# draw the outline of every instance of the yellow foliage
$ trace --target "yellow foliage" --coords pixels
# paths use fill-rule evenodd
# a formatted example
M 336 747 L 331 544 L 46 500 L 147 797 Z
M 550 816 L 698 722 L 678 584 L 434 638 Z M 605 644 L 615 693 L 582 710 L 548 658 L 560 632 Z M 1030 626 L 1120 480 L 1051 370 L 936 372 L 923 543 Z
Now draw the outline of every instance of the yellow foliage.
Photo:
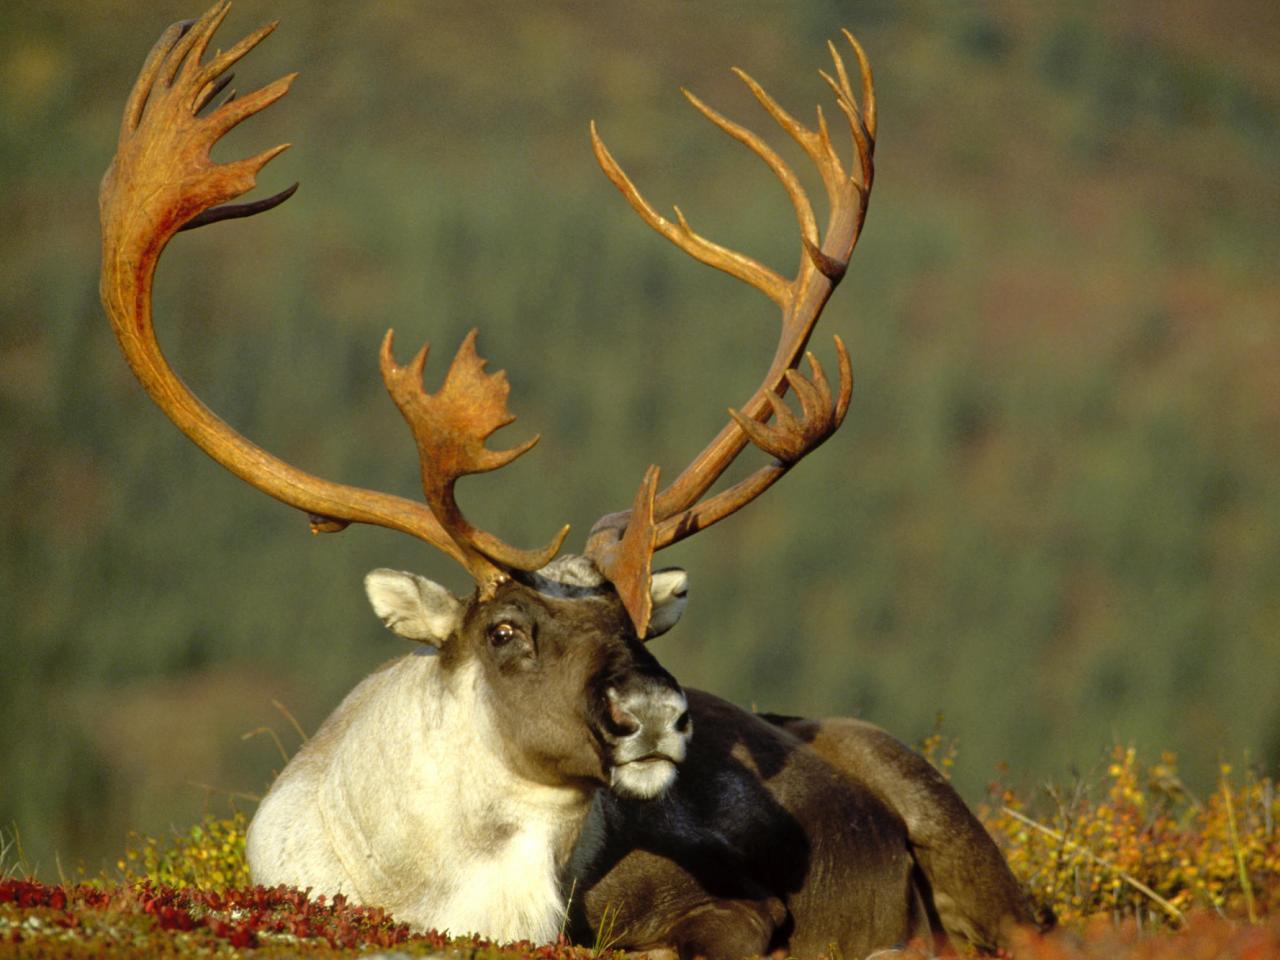
M 1039 901 L 1052 906 L 1061 921 L 1071 923 L 1092 915 L 1135 916 L 1140 920 L 1180 926 L 1187 910 L 1195 906 L 1254 919 L 1280 904 L 1280 802 L 1274 781 L 1249 770 L 1237 779 L 1229 765 L 1221 765 L 1218 789 L 1202 801 L 1191 794 L 1178 778 L 1176 757 L 1166 752 L 1158 762 L 1144 767 L 1133 747 L 1117 747 L 1112 753 L 1104 782 L 1093 790 L 1081 783 L 1070 791 L 1048 790 L 1052 805 L 1046 815 L 1029 813 L 1027 802 L 1008 788 L 997 786 L 981 815 L 1014 869 Z
M 229 817 L 219 818 L 209 814 L 185 833 L 176 833 L 165 841 L 132 833 L 126 855 L 117 864 L 127 882 L 146 880 L 175 887 L 193 887 L 198 889 L 220 891 L 251 886 L 244 852 L 247 820 L 243 813 L 236 812 Z
M 949 782 L 958 752 L 958 746 L 955 740 L 945 737 L 943 733 L 944 716 L 939 712 L 935 718 L 934 726 L 930 734 L 917 745 L 916 750 Z

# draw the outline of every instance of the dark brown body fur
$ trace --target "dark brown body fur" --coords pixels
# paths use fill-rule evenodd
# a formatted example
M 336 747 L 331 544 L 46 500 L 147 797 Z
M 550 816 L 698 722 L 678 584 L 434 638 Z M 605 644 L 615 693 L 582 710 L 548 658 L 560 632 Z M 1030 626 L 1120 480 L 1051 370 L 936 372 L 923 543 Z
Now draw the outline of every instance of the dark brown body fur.
M 1051 914 L 1038 914 L 989 834 L 942 775 L 922 757 L 876 725 L 850 718 L 804 719 L 776 718 L 778 723 L 856 783 L 880 797 L 903 820 L 932 924 L 953 938 L 990 952 L 1003 943 L 1002 928 L 1010 921 L 1047 927 L 1055 922 Z
M 858 957 L 940 928 L 959 940 L 988 951 L 998 945 L 1005 922 L 1034 922 L 1029 902 L 989 836 L 942 777 L 924 760 L 875 726 L 848 719 L 817 721 L 752 715 L 703 691 L 686 690 L 695 725 L 690 754 L 669 794 L 656 801 L 634 802 L 601 793 L 602 841 L 587 833 L 574 863 L 573 932 L 582 941 L 609 940 L 630 949 L 673 945 L 683 957 L 735 958 L 780 950 L 810 958 L 837 946 L 845 957 Z

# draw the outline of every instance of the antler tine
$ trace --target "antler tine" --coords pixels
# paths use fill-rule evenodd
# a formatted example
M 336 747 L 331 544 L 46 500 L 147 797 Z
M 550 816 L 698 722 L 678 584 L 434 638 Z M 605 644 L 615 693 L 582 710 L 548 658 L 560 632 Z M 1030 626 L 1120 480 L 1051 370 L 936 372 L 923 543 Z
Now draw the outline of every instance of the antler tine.
M 168 82 L 172 84 L 176 72 L 180 70 L 188 83 L 193 75 L 201 69 L 201 63 L 212 36 L 224 21 L 230 10 L 230 2 L 217 4 L 204 15 L 184 37 L 181 43 L 175 48 L 171 61 Z M 260 29 L 264 36 L 272 31 L 276 24 L 271 22 Z
M 201 68 L 198 81 L 203 81 L 197 92 L 197 102 L 207 102 L 212 96 L 216 95 L 216 91 L 210 92 L 210 87 L 219 82 L 218 78 L 259 44 L 277 28 L 279 20 L 265 24 L 257 30 L 240 40 L 225 52 L 219 52 L 206 64 Z
M 869 162 L 869 142 L 856 103 L 846 93 L 839 83 L 823 70 L 818 72 L 836 96 L 837 104 L 845 115 L 849 123 L 851 134 L 854 144 L 854 154 L 861 162 L 858 170 L 864 181 L 873 173 Z
M 198 114 L 203 110 L 231 83 L 235 75 L 232 71 L 223 75 L 206 88 L 206 92 L 199 96 L 193 112 Z M 228 97 L 234 98 L 234 90 Z
M 829 295 L 842 278 L 865 217 L 872 177 L 875 127 L 874 91 L 868 60 L 852 34 L 844 30 L 859 62 L 864 109 L 860 112 L 844 62 L 833 44 L 829 44 L 836 77 L 820 70 L 848 124 L 853 145 L 853 175 L 847 173 L 832 143 L 824 113 L 818 108 L 816 131 L 801 124 L 749 75 L 734 67 L 734 72 L 779 127 L 799 145 L 819 171 L 831 206 L 825 231 L 819 236 L 810 201 L 791 168 L 756 134 L 724 117 L 686 91 L 685 96 L 707 119 L 762 158 L 788 193 L 800 227 L 801 261 L 795 278 L 787 282 L 771 269 L 695 234 L 677 209 L 678 226 L 658 216 L 605 149 L 592 126 L 592 141 L 603 170 L 647 223 L 693 257 L 753 284 L 783 309 L 780 340 L 765 378 L 740 411 L 730 409 L 730 421 L 668 487 L 656 495 L 651 515 L 639 516 L 634 510 L 605 516 L 594 525 L 586 550 L 624 598 L 637 594 L 634 584 L 619 581 L 648 574 L 650 560 L 640 563 L 628 553 L 623 564 L 620 539 L 630 538 L 630 550 L 638 552 L 640 543 L 651 541 L 656 551 L 724 518 L 764 492 L 796 462 L 819 445 L 839 427 L 847 410 L 852 388 L 851 365 L 842 340 L 836 339 L 841 384 L 835 398 L 820 365 L 810 353 L 811 379 L 795 369 Z M 705 500 L 705 494 L 749 443 L 776 458 L 737 484 Z M 643 636 L 648 622 L 645 609 L 627 604 L 638 633 Z M 800 415 L 793 414 L 781 400 L 788 387 L 797 393 Z M 653 529 L 644 535 L 630 536 L 636 523 Z
M 876 98 L 872 71 L 869 60 L 865 53 L 864 49 L 853 33 L 846 28 L 842 28 L 842 33 L 852 48 L 859 63 L 862 86 L 862 94 L 863 112 L 869 139 L 874 142 L 877 130 Z
M 688 90 L 682 89 L 684 96 L 705 117 L 731 137 L 746 146 L 764 161 L 782 184 L 788 195 L 796 214 L 802 238 L 816 245 L 819 239 L 816 221 L 810 201 L 793 171 L 765 141 L 751 131 L 729 120 L 707 105 Z M 747 76 L 738 71 L 741 76 Z
M 838 198 L 838 184 L 842 171 L 838 157 L 828 144 L 824 149 L 821 134 L 810 130 L 787 111 L 751 76 L 739 68 L 734 68 L 733 72 L 739 78 L 779 127 L 799 145 L 818 169 L 827 192 L 829 202 L 834 205 Z M 819 106 L 818 111 L 820 129 L 826 126 Z
M 678 247 L 699 261 L 721 270 L 759 290 L 780 306 L 784 306 L 788 285 L 783 277 L 750 257 L 717 244 L 693 231 L 677 206 L 674 210 L 678 222 L 673 223 L 660 215 L 648 202 L 613 157 L 599 136 L 595 123 L 591 121 L 590 132 L 594 153 L 603 171 L 646 223 Z
M 226 204 L 206 210 L 181 226 L 178 232 L 194 229 L 205 225 L 223 220 L 249 217 L 272 209 L 288 200 L 297 191 L 299 184 L 296 182 L 289 187 L 269 197 L 255 201 L 238 204 Z M 265 159 L 268 161 L 273 157 L 269 156 Z
M 175 43 L 192 25 L 191 21 L 174 23 L 165 30 L 150 51 L 131 90 L 124 109 L 118 139 L 118 149 L 122 149 L 139 125 L 156 77 Z
M 310 515 L 312 532 L 336 532 L 355 522 L 379 525 L 407 533 L 442 550 L 472 571 L 482 591 L 492 589 L 508 569 L 535 569 L 551 559 L 568 531 L 564 528 L 550 547 L 537 551 L 519 551 L 466 524 L 453 497 L 453 482 L 463 473 L 496 469 L 530 448 L 536 438 L 506 453 L 484 450 L 484 438 L 513 419 L 504 409 L 508 388 L 503 375 L 481 376 L 483 363 L 474 353 L 474 334 L 464 342 L 439 394 L 428 398 L 420 384 L 426 349 L 405 369 L 390 358 L 391 334 L 384 341 L 383 377 L 417 437 L 432 432 L 415 410 L 429 402 L 475 391 L 481 410 L 497 417 L 482 424 L 454 417 L 464 455 L 450 469 L 438 470 L 426 445 L 418 444 L 430 506 L 390 494 L 334 483 L 291 466 L 247 440 L 208 409 L 171 369 L 154 334 L 151 290 L 158 260 L 174 233 L 225 219 L 250 216 L 278 206 L 294 194 L 296 184 L 264 200 L 230 203 L 254 188 L 258 172 L 289 145 L 284 144 L 230 163 L 213 163 L 209 150 L 228 130 L 285 96 L 296 74 L 290 74 L 240 99 L 231 96 L 205 115 L 201 113 L 226 84 L 225 71 L 269 35 L 276 24 L 265 25 L 203 64 L 201 60 L 231 4 L 220 0 L 197 21 L 171 25 L 152 48 L 125 105 L 117 152 L 102 182 L 99 197 L 103 239 L 101 298 L 125 357 L 144 388 L 175 425 L 224 468 L 269 495 Z
M 184 23 L 178 41 L 173 46 L 159 74 L 159 78 L 166 87 L 173 85 L 179 71 L 187 61 L 188 55 L 195 51 L 193 59 L 197 60 L 201 57 L 209 39 L 225 19 L 230 9 L 230 0 L 220 0 L 192 24 Z

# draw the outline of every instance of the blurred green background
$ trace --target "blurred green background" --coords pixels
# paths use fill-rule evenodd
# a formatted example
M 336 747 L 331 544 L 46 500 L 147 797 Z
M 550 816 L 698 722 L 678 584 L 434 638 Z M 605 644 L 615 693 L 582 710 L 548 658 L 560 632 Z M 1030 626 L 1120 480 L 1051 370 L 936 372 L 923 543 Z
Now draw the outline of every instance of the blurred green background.
M 303 184 L 281 211 L 179 237 L 160 266 L 156 325 L 175 366 L 213 408 L 262 445 L 323 476 L 413 495 L 418 487 L 412 443 L 376 374 L 376 344 L 393 324 L 403 356 L 424 338 L 436 344 L 429 384 L 468 328 L 481 326 L 481 352 L 510 371 L 518 421 L 497 442 L 543 433 L 541 446 L 503 474 L 465 482 L 464 504 L 481 525 L 522 546 L 543 542 L 566 519 L 576 548 L 595 517 L 628 504 L 647 463 L 678 470 L 754 387 L 775 342 L 775 309 L 757 294 L 690 261 L 641 225 L 594 166 L 585 130 L 590 117 L 657 207 L 679 202 L 698 229 L 791 273 L 798 250 L 787 199 L 758 161 L 699 119 L 676 92 L 681 85 L 771 135 L 768 121 L 727 69 L 741 64 L 802 117 L 830 96 L 816 74 L 840 25 L 857 30 L 874 63 L 881 96 L 879 171 L 865 238 L 814 342 L 829 360 L 830 332 L 845 336 L 855 360 L 855 401 L 842 433 L 749 511 L 660 557 L 692 571 L 694 598 L 683 624 L 654 648 L 681 680 L 769 710 L 863 715 L 916 742 L 941 714 L 960 748 L 956 780 L 972 800 L 1002 760 L 1024 784 L 1090 769 L 1113 741 L 1179 752 L 1193 790 L 1210 786 L 1218 758 L 1280 765 L 1280 12 L 1272 2 L 893 3 L 322 3 L 241 2 L 218 38 L 223 45 L 277 15 L 283 27 L 238 69 L 242 91 L 299 68 L 294 92 L 227 140 L 224 159 L 288 139 L 296 146 L 266 171 L 264 189 Z M 274 699 L 311 730 L 362 675 L 403 648 L 368 613 L 359 580 L 374 565 L 415 568 L 463 590 L 461 573 L 421 544 L 369 527 L 313 539 L 303 518 L 232 479 L 175 432 L 131 380 L 97 304 L 96 184 L 113 150 L 120 108 L 147 49 L 168 22 L 201 12 L 187 3 L 7 2 L 0 16 L 0 824 L 15 825 L 42 872 L 115 859 L 130 828 L 156 833 L 264 791 L 282 758 L 262 726 L 297 744 Z

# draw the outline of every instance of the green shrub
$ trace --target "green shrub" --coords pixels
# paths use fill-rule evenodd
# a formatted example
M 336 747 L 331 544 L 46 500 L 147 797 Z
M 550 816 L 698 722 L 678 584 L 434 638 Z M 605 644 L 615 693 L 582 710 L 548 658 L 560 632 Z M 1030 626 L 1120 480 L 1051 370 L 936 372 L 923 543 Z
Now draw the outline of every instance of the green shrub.
M 185 833 L 177 833 L 165 841 L 131 832 L 129 847 L 117 865 L 128 883 L 145 882 L 172 887 L 219 891 L 251 886 L 245 855 L 246 816 L 238 811 L 226 818 L 209 814 Z

